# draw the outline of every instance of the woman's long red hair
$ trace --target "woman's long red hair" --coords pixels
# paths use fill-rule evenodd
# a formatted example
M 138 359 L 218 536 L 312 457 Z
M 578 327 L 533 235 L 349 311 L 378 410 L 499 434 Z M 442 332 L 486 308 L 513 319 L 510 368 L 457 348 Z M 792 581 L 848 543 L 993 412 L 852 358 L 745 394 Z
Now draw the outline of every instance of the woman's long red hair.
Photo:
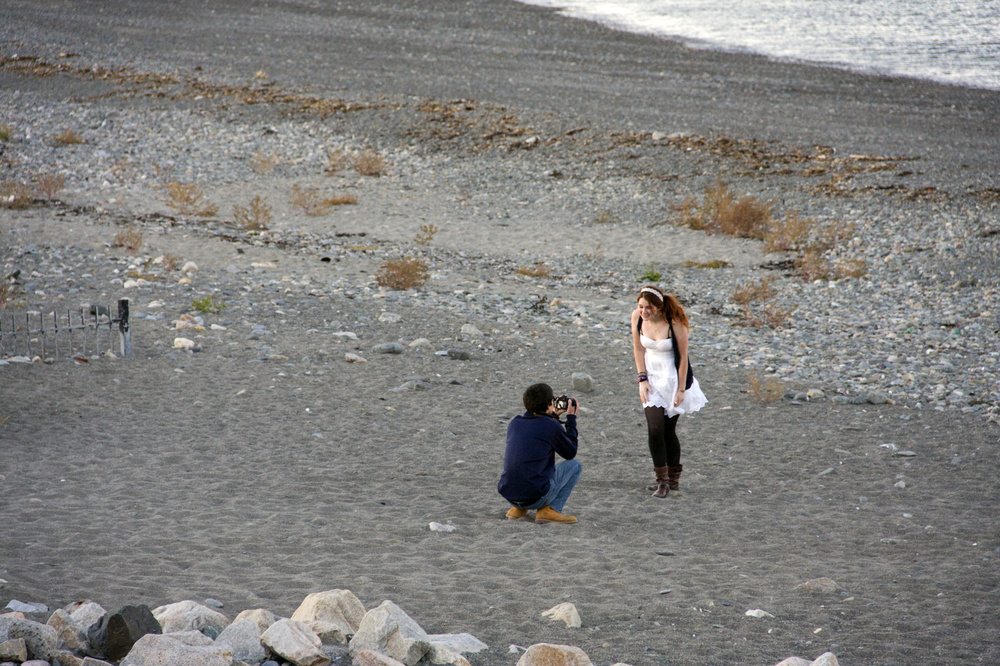
M 689 327 L 689 323 L 683 307 L 677 298 L 670 294 L 666 294 L 657 287 L 652 285 L 646 285 L 640 292 L 637 298 L 645 298 L 655 308 L 660 310 L 664 315 L 668 322 L 677 322 L 685 327 Z

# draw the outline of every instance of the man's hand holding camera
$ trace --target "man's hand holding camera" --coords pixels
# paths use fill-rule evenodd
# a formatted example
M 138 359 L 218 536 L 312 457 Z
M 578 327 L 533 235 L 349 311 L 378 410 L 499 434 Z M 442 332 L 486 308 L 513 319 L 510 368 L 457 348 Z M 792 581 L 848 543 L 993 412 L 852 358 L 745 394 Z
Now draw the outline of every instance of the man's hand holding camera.
M 558 416 L 564 414 L 571 415 L 575 415 L 578 413 L 579 407 L 577 400 L 566 395 L 562 395 L 555 399 L 553 405 L 553 411 Z

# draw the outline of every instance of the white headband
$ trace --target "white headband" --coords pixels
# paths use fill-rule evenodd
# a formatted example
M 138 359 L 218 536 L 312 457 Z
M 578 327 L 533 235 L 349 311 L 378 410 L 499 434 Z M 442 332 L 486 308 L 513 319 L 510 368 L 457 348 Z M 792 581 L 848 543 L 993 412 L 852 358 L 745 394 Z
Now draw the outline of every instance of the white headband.
M 654 294 L 663 300 L 664 296 L 662 293 L 655 289 L 650 287 L 645 287 L 640 290 L 640 295 L 643 293 L 649 293 Z

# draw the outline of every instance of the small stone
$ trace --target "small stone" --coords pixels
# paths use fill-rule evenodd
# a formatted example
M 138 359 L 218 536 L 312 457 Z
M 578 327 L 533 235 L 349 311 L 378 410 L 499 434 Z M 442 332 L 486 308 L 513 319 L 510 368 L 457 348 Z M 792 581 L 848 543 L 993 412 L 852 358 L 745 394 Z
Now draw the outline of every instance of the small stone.
M 592 662 L 584 651 L 578 647 L 565 645 L 538 643 L 529 647 L 517 662 L 517 666 L 592 666 Z
M 432 345 L 431 341 L 425 337 L 421 337 L 414 340 L 410 342 L 408 346 L 411 348 L 415 348 L 428 347 Z
M 809 389 L 806 393 L 808 399 L 812 400 L 825 398 L 825 392 L 819 389 Z
M 191 261 L 186 261 L 181 268 L 181 272 L 186 274 L 196 272 L 200 269 L 195 262 Z
M 402 354 L 405 350 L 404 346 L 400 343 L 396 342 L 388 342 L 375 345 L 372 349 L 372 353 L 385 354 Z
M 483 337 L 483 332 L 475 326 L 471 324 L 466 324 L 462 326 L 461 331 L 462 334 L 467 335 L 471 337 Z
M 382 312 L 378 318 L 379 321 L 385 323 L 396 323 L 401 322 L 402 316 L 396 313 L 386 312 Z
M 582 626 L 581 620 L 577 610 L 574 604 L 567 602 L 559 604 L 552 608 L 541 613 L 542 616 L 554 621 L 563 621 L 567 628 L 578 628 Z
M 904 480 L 901 480 L 894 484 L 894 488 L 904 489 L 906 488 L 906 484 Z
M 665 556 L 675 556 L 675 552 L 668 550 L 660 550 L 656 551 L 657 556 L 658 555 Z
M 832 579 L 825 577 L 815 578 L 795 586 L 794 590 L 799 590 L 809 592 L 830 594 L 837 592 L 837 585 Z
M 775 616 L 767 612 L 760 609 L 753 609 L 745 612 L 746 617 L 747 616 L 759 618 L 774 618 Z
M 186 338 L 180 337 L 176 337 L 173 342 L 173 348 L 178 349 L 185 349 L 190 350 L 197 346 L 193 340 Z
M 444 524 L 436 522 L 429 522 L 429 530 L 437 532 L 454 532 L 457 528 L 456 526 L 448 524 Z
M 351 363 L 367 363 L 366 359 L 359 355 L 351 352 L 345 353 L 345 361 Z
M 449 358 L 455 360 L 467 361 L 472 359 L 472 354 L 464 350 L 450 349 L 445 352 Z

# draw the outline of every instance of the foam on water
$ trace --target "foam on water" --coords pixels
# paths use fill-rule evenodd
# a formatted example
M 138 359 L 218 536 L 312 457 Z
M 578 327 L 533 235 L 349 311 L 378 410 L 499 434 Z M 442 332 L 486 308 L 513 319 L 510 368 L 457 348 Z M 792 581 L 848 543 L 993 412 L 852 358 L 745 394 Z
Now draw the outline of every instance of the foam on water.
M 695 47 L 756 53 L 780 59 L 816 63 L 862 72 L 914 77 L 950 84 L 1000 90 L 1000 0 L 742 0 L 736 3 L 731 0 L 518 0 L 526 4 L 555 8 L 565 15 L 597 22 L 627 31 L 675 39 Z

